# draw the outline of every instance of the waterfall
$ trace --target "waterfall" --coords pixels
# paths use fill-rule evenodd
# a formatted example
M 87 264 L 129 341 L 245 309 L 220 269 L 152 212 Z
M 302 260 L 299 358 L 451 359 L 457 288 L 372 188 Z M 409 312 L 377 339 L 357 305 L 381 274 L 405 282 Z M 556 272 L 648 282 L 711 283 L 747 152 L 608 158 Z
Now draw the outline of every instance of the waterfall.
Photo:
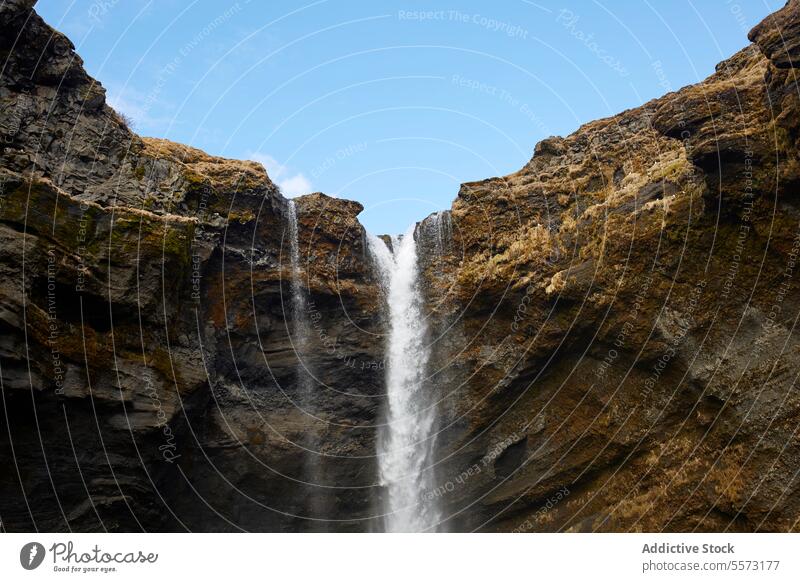
M 297 387 L 297 396 L 294 404 L 299 407 L 308 415 L 312 415 L 315 381 L 307 357 L 310 352 L 311 329 L 307 319 L 308 306 L 300 261 L 298 220 L 295 201 L 289 200 L 289 226 L 291 273 L 291 308 L 292 312 L 291 331 L 291 343 L 298 360 L 295 369 L 295 379 Z M 311 518 L 315 519 L 310 527 L 318 532 L 327 507 L 327 489 L 319 488 L 322 471 L 322 458 L 319 454 L 320 440 L 318 430 L 308 429 L 296 444 L 305 448 L 302 478 L 306 481 L 306 493 L 302 493 Z
M 312 379 L 304 367 L 303 356 L 307 351 L 310 333 L 308 324 L 306 320 L 307 304 L 300 265 L 299 238 L 298 220 L 295 201 L 289 200 L 289 234 L 291 273 L 292 345 L 298 359 L 296 371 L 299 393 L 302 399 L 301 404 L 310 397 L 312 386 Z
M 306 302 L 301 278 L 302 274 L 300 269 L 299 248 L 299 232 L 296 205 L 293 200 L 289 200 L 288 206 L 289 210 L 289 229 L 290 257 L 292 274 L 291 285 L 293 316 L 293 325 L 295 337 L 295 349 L 299 348 L 298 344 L 305 338 L 301 338 L 299 333 L 303 327 L 305 327 L 302 316 L 306 310 Z
M 437 255 L 441 257 L 447 250 L 452 236 L 452 224 L 450 211 L 446 210 L 434 213 L 429 220 L 430 228 L 433 232 L 433 238 Z
M 392 239 L 393 253 L 379 237 L 368 235 L 368 248 L 377 266 L 387 298 L 390 327 L 386 350 L 387 358 L 386 375 L 387 397 L 386 420 L 378 435 L 379 472 L 382 485 L 386 486 L 385 529 L 390 532 L 434 531 L 440 516 L 432 494 L 435 487 L 432 463 L 435 420 L 435 409 L 430 388 L 425 382 L 429 353 L 418 273 L 417 248 L 412 226 L 402 237 Z

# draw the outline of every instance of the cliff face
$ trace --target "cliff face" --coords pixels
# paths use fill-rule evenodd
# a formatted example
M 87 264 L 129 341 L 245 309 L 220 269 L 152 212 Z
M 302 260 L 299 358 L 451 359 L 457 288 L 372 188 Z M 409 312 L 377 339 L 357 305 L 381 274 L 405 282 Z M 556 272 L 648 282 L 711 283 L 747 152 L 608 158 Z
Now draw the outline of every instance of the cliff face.
M 800 207 L 798 203 L 798 87 L 795 73 L 800 3 L 793 1 L 752 31 L 753 44 L 719 65 L 709 79 L 614 117 L 585 125 L 568 138 L 551 138 L 537 145 L 533 159 L 517 174 L 463 185 L 445 223 L 453 242 L 438 259 L 433 251 L 426 271 L 442 335 L 438 359 L 454 377 L 441 382 L 449 418 L 442 421 L 441 479 L 450 491 L 435 491 L 446 504 L 455 529 L 524 530 L 785 530 L 795 528 L 800 514 L 798 483 L 800 401 L 796 387 L 799 345 L 795 325 L 799 308 L 797 261 L 800 244 Z M 443 220 L 437 216 L 422 225 L 432 250 Z
M 532 160 L 516 174 L 463 185 L 451 210 L 428 218 L 416 229 L 434 344 L 432 387 L 441 396 L 436 489 L 422 494 L 442 504 L 450 530 L 791 530 L 798 520 L 798 339 L 794 327 L 799 305 L 796 265 L 800 243 L 798 140 L 800 101 L 793 63 L 800 55 L 800 2 L 794 0 L 751 32 L 752 45 L 721 64 L 708 80 L 537 146 Z M 0 455 L 11 469 L 0 474 L 0 518 L 6 530 L 370 530 L 379 528 L 375 433 L 384 404 L 382 299 L 355 203 L 314 193 L 296 200 L 299 264 L 291 266 L 289 205 L 259 164 L 212 157 L 188 146 L 136 136 L 106 104 L 102 86 L 86 74 L 70 42 L 35 15 L 32 0 L 13 0 L 0 6 L 0 125 L 5 138 L 0 159 L 0 376 L 2 383 Z M 291 279 L 297 272 L 306 291 L 303 334 L 295 330 Z
M 336 529 L 369 529 L 374 511 L 374 428 L 382 385 L 375 284 L 364 256 L 363 229 L 355 219 L 361 205 L 316 194 L 297 200 L 301 275 L 309 294 L 307 308 L 314 321 L 303 364 L 319 380 L 311 400 L 298 393 L 298 363 L 293 336 L 287 203 L 259 164 L 216 158 L 190 147 L 134 135 L 105 103 L 103 88 L 85 73 L 71 43 L 32 12 L 33 2 L 5 2 L 0 10 L 0 40 L 5 67 L 0 80 L 3 133 L 0 222 L 3 419 L 0 455 L 12 469 L 0 475 L 0 519 L 7 530 L 314 529 L 307 519 L 310 495 L 322 498 L 323 518 L 338 519 Z M 322 444 L 319 465 L 325 489 L 306 487 L 308 461 L 302 447 L 310 433 Z

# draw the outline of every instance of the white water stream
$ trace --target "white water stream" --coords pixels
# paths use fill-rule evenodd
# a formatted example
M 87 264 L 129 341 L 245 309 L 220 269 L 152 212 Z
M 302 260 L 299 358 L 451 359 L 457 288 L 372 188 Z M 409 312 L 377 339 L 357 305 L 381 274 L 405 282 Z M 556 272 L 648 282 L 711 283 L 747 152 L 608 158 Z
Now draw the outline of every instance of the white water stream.
M 402 238 L 393 238 L 391 252 L 380 238 L 368 234 L 368 249 L 378 267 L 387 299 L 390 326 L 386 352 L 387 409 L 385 423 L 378 435 L 379 472 L 381 483 L 387 490 L 384 524 L 387 532 L 434 531 L 440 517 L 436 503 L 426 495 L 435 489 L 432 457 L 435 422 L 435 408 L 432 404 L 432 395 L 424 380 L 430 355 L 426 340 L 426 327 L 418 274 L 417 247 L 412 226 Z
M 295 201 L 289 200 L 289 231 L 290 257 L 292 273 L 291 286 L 292 327 L 291 334 L 292 345 L 297 356 L 296 377 L 298 391 L 295 405 L 301 408 L 307 415 L 314 415 L 314 390 L 316 383 L 310 368 L 309 358 L 311 330 L 308 320 L 308 304 L 300 261 L 299 232 L 297 213 Z M 306 498 L 307 508 L 313 521 L 310 526 L 311 531 L 323 531 L 325 524 L 324 519 L 327 509 L 327 490 L 320 487 L 322 472 L 322 458 L 318 453 L 321 444 L 316 428 L 307 431 L 298 446 L 306 448 L 304 456 L 304 473 L 302 477 L 312 492 Z

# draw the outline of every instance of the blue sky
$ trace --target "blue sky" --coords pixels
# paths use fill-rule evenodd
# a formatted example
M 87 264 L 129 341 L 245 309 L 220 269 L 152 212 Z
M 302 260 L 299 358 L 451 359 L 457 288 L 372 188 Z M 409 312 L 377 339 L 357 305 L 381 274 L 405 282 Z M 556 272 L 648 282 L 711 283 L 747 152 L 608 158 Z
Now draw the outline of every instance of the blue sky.
M 372 233 L 397 233 L 434 211 L 449 207 L 461 183 L 514 172 L 529 160 L 536 142 L 549 135 L 568 135 L 584 122 L 613 114 L 710 75 L 716 63 L 746 45 L 746 32 L 767 14 L 783 6 L 783 0 L 548 1 L 506 0 L 492 2 L 467 0 L 370 2 L 351 0 L 284 1 L 232 0 L 40 0 L 35 9 L 51 24 L 72 38 L 89 72 L 107 87 L 110 103 L 134 119 L 137 132 L 190 144 L 216 155 L 260 160 L 288 195 L 316 191 L 360 201 L 366 207 L 360 218 Z

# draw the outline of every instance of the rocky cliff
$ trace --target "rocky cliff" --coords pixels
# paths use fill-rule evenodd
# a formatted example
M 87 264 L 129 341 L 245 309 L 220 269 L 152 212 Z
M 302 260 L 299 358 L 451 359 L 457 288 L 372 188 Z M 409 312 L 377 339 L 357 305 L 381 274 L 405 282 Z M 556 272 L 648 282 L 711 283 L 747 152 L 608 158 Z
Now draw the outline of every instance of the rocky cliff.
M 369 529 L 374 511 L 374 429 L 382 383 L 379 317 L 373 308 L 378 290 L 364 256 L 363 229 L 355 218 L 361 205 L 316 194 L 297 200 L 302 280 L 309 290 L 308 315 L 315 321 L 307 359 L 300 365 L 293 342 L 287 202 L 259 164 L 212 157 L 196 149 L 161 140 L 139 138 L 105 102 L 103 87 L 85 73 L 70 41 L 47 25 L 32 10 L 33 1 L 5 2 L 0 10 L 0 40 L 4 66 L 0 82 L 3 134 L 0 229 L 3 420 L 0 454 L 10 469 L 0 476 L 0 519 L 8 530 L 239 530 L 314 529 L 307 517 L 309 495 L 320 497 L 336 529 Z M 308 433 L 319 435 L 318 465 L 326 480 L 309 489 L 304 443 Z M 309 403 L 297 391 L 299 367 L 315 375 L 319 387 Z
M 443 506 L 446 530 L 530 531 L 787 530 L 797 528 L 800 402 L 797 390 L 800 226 L 798 147 L 800 97 L 793 64 L 800 55 L 800 1 L 793 0 L 750 32 L 752 44 L 720 65 L 709 79 L 608 119 L 586 124 L 571 136 L 539 142 L 530 163 L 513 175 L 462 185 L 451 210 L 431 216 L 417 227 L 434 354 L 429 384 L 440 400 L 435 489 L 421 494 Z M 69 40 L 40 20 L 30 0 L 10 0 L 0 6 L 0 124 L 4 139 L 0 162 L 0 375 L 2 386 L 0 454 L 9 469 L 0 475 L 0 519 L 5 530 L 337 530 L 379 530 L 382 489 L 377 482 L 375 442 L 384 404 L 383 321 L 378 277 L 368 257 L 358 203 L 313 194 L 296 199 L 299 263 L 293 270 L 289 243 L 290 207 L 259 164 L 212 157 L 194 148 L 135 135 L 106 103 L 103 87 L 87 75 Z M 304 338 L 297 337 L 291 280 L 299 272 L 305 291 Z

